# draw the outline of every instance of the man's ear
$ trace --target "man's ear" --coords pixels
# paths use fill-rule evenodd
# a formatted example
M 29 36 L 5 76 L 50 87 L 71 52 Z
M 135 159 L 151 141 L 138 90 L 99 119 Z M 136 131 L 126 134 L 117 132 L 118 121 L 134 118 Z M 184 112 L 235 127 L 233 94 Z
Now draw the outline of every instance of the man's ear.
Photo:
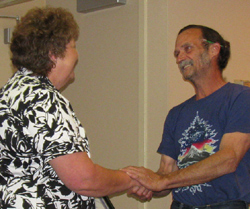
M 211 44 L 209 48 L 211 56 L 214 57 L 219 55 L 221 49 L 221 45 L 218 43 L 213 43 L 212 46 Z

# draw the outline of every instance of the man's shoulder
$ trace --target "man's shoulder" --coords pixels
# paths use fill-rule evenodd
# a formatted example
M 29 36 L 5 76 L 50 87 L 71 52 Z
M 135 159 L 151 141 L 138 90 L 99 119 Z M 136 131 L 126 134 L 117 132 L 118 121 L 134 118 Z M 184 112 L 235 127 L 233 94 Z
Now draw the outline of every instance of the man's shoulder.
M 232 83 L 228 83 L 224 91 L 224 92 L 232 97 L 237 98 L 241 95 L 241 96 L 246 97 L 248 98 L 250 95 L 250 87 L 243 85 Z
M 248 86 L 235 83 L 230 83 L 230 82 L 225 85 L 226 88 L 224 89 L 238 91 L 243 91 L 248 90 L 249 92 L 250 88 L 249 86 Z

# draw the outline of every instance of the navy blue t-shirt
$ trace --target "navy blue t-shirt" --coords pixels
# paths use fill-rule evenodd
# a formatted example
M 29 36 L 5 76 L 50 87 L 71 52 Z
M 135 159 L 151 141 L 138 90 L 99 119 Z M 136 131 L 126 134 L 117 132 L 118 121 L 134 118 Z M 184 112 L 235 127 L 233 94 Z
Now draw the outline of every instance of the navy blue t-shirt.
M 176 160 L 179 169 L 185 168 L 210 156 L 218 151 L 222 137 L 226 133 L 239 132 L 246 133 L 250 133 L 250 88 L 245 86 L 228 83 L 212 94 L 204 98 L 197 101 L 193 97 L 181 104 L 171 109 L 165 121 L 162 141 L 158 149 L 159 153 L 169 156 Z M 191 205 L 203 205 L 221 202 L 229 200 L 243 200 L 250 203 L 250 149 L 244 156 L 237 169 L 234 173 L 228 174 L 206 183 L 173 189 L 173 198 L 178 201 Z

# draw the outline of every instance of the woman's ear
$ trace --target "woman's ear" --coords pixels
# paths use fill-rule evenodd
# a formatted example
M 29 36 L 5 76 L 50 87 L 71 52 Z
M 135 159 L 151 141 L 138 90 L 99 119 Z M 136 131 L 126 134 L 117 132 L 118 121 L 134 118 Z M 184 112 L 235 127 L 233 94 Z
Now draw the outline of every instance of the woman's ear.
M 57 59 L 55 55 L 50 55 L 50 59 L 54 62 L 55 62 L 55 64 Z
M 54 55 L 50 55 L 50 57 L 51 61 L 54 63 L 53 67 L 54 65 L 53 69 L 56 65 L 57 63 L 57 57 Z

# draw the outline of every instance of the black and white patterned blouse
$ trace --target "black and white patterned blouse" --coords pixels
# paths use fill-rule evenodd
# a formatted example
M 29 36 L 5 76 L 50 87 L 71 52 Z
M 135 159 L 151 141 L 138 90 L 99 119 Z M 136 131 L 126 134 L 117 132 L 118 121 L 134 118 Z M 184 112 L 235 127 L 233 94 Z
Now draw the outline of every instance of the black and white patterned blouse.
M 88 141 L 84 130 L 76 116 L 68 100 L 63 97 L 55 88 L 46 77 L 40 77 L 32 76 L 31 72 L 25 69 L 15 73 L 15 74 L 0 91 L 0 196 L 1 208 L 54 209 L 95 209 L 94 198 L 82 196 L 75 193 L 68 189 L 59 178 L 48 162 L 53 159 L 62 155 L 85 151 L 89 154 Z

